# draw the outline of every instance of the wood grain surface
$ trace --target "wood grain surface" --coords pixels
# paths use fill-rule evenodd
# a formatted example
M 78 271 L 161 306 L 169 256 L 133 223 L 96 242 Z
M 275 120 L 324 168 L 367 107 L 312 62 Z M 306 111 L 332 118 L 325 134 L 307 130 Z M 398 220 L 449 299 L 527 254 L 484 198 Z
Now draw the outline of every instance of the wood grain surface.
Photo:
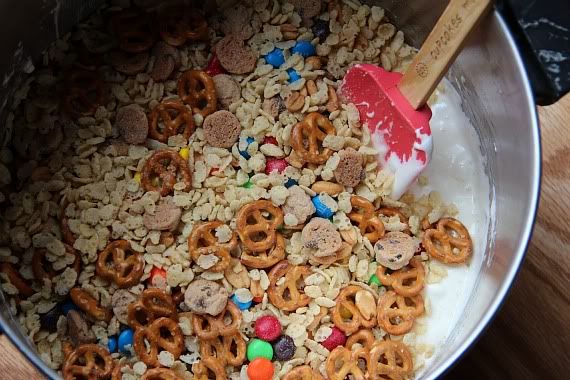
M 570 161 L 570 94 L 554 105 L 539 108 L 543 149 L 543 174 L 542 191 L 538 216 L 533 238 L 522 269 L 505 303 L 497 317 L 477 344 L 447 376 L 447 378 L 508 379 L 567 379 L 570 362 L 570 297 L 568 291 L 570 287 Z M 0 379 L 23 380 L 35 380 L 44 378 L 30 365 L 5 336 L 0 336 Z

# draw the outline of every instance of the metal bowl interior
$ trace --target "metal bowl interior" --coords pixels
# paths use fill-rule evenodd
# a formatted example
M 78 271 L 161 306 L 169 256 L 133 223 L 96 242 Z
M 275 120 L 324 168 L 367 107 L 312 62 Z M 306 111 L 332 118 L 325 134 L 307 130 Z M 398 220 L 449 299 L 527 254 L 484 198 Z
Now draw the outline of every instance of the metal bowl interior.
M 486 170 L 491 182 L 489 198 L 495 214 L 487 227 L 489 232 L 485 256 L 477 280 L 458 324 L 424 373 L 424 378 L 431 379 L 438 377 L 451 367 L 475 341 L 495 315 L 513 282 L 524 257 L 531 234 L 538 202 L 540 181 L 540 141 L 537 114 L 525 71 L 513 40 L 501 16 L 496 12 L 486 19 L 470 39 L 447 76 L 462 97 L 464 109 L 480 137 L 482 153 L 486 158 Z M 32 57 L 36 57 L 51 42 L 95 9 L 102 1 L 47 0 L 39 8 L 33 0 L 7 1 L 0 4 L 0 24 L 6 32 L 0 34 L 3 50 L 0 60 L 0 73 L 5 78 L 0 89 L 0 117 L 3 112 L 21 76 L 19 72 Z M 411 44 L 419 46 L 445 6 L 445 1 L 420 0 L 411 2 L 389 0 L 373 2 L 385 6 L 396 25 L 403 29 Z M 42 361 L 18 327 L 18 323 L 5 307 L 0 310 L 0 325 L 5 333 L 34 365 L 51 378 L 58 378 L 57 374 Z M 10 132 L 3 127 L 0 132 L 3 143 L 9 143 Z M 4 295 L 0 293 L 0 302 L 5 303 Z

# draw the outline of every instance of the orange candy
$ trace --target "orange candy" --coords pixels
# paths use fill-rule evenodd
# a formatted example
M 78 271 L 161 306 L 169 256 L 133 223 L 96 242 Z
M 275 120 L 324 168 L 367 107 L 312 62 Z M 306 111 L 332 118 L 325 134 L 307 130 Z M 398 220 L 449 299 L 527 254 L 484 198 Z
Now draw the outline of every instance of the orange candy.
M 252 361 L 249 365 L 247 369 L 247 374 L 250 380 L 271 380 L 273 376 L 274 372 L 274 368 L 272 362 L 267 359 L 262 357 L 258 357 Z

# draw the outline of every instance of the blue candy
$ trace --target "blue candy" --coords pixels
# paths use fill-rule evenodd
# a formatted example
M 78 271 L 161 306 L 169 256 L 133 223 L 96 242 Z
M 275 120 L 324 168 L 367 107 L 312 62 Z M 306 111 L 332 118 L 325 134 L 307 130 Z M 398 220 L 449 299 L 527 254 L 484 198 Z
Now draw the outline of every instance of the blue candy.
M 108 342 L 107 344 L 109 352 L 112 353 L 116 352 L 117 348 L 117 338 L 114 336 L 108 338 Z
M 291 83 L 292 83 L 300 79 L 301 79 L 301 77 L 299 73 L 295 70 L 291 68 L 287 70 L 287 72 L 289 76 L 288 82 Z
M 121 353 L 128 353 L 127 346 L 131 346 L 132 348 L 133 342 L 133 330 L 129 328 L 127 328 L 120 333 L 118 339 L 118 348 Z
M 319 195 L 312 197 L 312 202 L 316 210 L 315 214 L 318 218 L 319 217 L 327 219 L 332 217 L 334 213 L 334 212 L 323 203 L 322 202 Z
M 246 310 L 250 308 L 252 304 L 252 300 L 251 300 L 247 302 L 242 302 L 237 298 L 235 294 L 231 296 L 230 299 L 240 310 Z
M 78 311 L 80 309 L 70 300 L 68 300 L 64 302 L 60 305 L 61 312 L 62 310 L 63 315 L 67 315 L 68 312 L 72 310 L 74 310 Z
M 275 49 L 268 53 L 265 57 L 266 62 L 271 65 L 275 68 L 279 68 L 284 62 L 285 64 L 285 60 L 282 49 L 276 48 Z
M 294 54 L 298 54 L 306 58 L 312 56 L 314 56 L 316 53 L 315 47 L 308 41 L 301 40 L 296 42 L 296 45 L 290 50 Z
M 247 137 L 246 140 L 247 145 L 245 150 L 239 150 L 239 153 L 246 159 L 250 159 L 251 157 L 249 153 L 247 151 L 247 147 L 255 141 L 256 140 L 252 137 Z
M 298 184 L 299 183 L 295 180 L 291 178 L 288 178 L 284 185 L 287 188 L 289 188 Z

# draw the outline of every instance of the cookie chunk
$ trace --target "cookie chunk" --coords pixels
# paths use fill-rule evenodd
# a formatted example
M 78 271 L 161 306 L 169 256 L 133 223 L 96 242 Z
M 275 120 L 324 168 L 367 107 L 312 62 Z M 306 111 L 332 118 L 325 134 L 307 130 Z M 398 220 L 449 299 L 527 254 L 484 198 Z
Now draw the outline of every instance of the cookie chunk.
M 155 82 L 162 82 L 168 79 L 172 74 L 175 68 L 180 65 L 180 55 L 177 49 L 161 41 L 154 46 L 152 53 L 155 59 L 153 69 L 149 74 Z
M 419 241 L 416 239 L 402 232 L 396 231 L 387 233 L 384 237 L 376 242 L 374 246 L 376 261 L 380 264 L 392 270 L 397 270 L 407 265 L 419 246 Z
M 240 4 L 227 8 L 223 13 L 224 19 L 221 25 L 221 29 L 224 35 L 233 35 L 240 39 L 245 40 L 251 38 L 254 33 L 254 31 L 250 23 L 253 15 L 253 8 L 247 7 L 241 4 Z
M 81 344 L 94 343 L 97 341 L 95 334 L 91 330 L 84 317 L 80 312 L 74 310 L 70 310 L 67 315 L 67 332 L 72 344 L 76 347 Z
M 119 109 L 116 114 L 115 125 L 119 133 L 128 144 L 141 144 L 145 142 L 148 134 L 148 121 L 147 116 L 143 108 L 137 104 L 130 104 L 132 105 L 125 106 Z
M 289 194 L 282 208 L 285 215 L 286 214 L 291 214 L 295 216 L 299 224 L 305 223 L 308 218 L 315 212 L 315 208 L 313 204 L 309 195 L 299 186 L 296 185 L 289 188 Z
M 315 217 L 302 229 L 302 238 L 304 247 L 311 249 L 315 257 L 323 257 L 333 255 L 341 248 L 342 242 L 340 234 L 332 223 L 327 219 Z
M 115 51 L 110 54 L 110 58 L 112 66 L 118 71 L 127 75 L 134 75 L 144 71 L 147 65 L 149 60 L 149 56 L 147 52 L 139 53 L 135 54 L 127 53 L 120 51 Z
M 339 151 L 340 162 L 334 172 L 334 176 L 338 183 L 348 187 L 355 187 L 360 183 L 363 172 L 363 158 L 361 154 L 352 148 L 349 148 Z
M 154 215 L 147 213 L 144 214 L 143 218 L 143 222 L 146 228 L 150 230 L 169 231 L 176 229 L 180 220 L 181 216 L 181 210 L 179 207 L 169 203 L 163 203 L 156 206 Z
M 228 301 L 228 293 L 226 289 L 218 283 L 207 280 L 199 279 L 192 282 L 186 289 L 184 302 L 191 312 L 198 314 L 207 314 L 215 316 L 221 313 L 225 308 Z
M 241 96 L 241 88 L 238 82 L 229 75 L 225 74 L 218 74 L 212 78 L 214 83 L 219 104 L 225 109 L 228 109 L 231 104 L 236 102 L 240 100 Z
M 234 143 L 238 140 L 241 130 L 241 126 L 237 117 L 230 112 L 225 110 L 220 110 L 206 117 L 203 123 L 204 134 L 207 141 L 211 146 L 222 148 L 231 148 Z
M 255 53 L 250 48 L 244 44 L 244 41 L 240 38 L 231 34 L 219 41 L 215 48 L 217 56 L 223 68 L 227 71 L 234 74 L 244 74 L 251 73 L 255 68 L 257 60 Z
M 137 296 L 128 290 L 124 289 L 117 289 L 113 294 L 111 301 L 112 310 L 118 321 L 125 325 L 128 325 L 128 305 L 136 301 L 137 300 Z
M 321 8 L 321 0 L 287 0 L 288 3 L 292 4 L 297 12 L 301 18 L 311 18 L 316 16 L 320 14 Z

